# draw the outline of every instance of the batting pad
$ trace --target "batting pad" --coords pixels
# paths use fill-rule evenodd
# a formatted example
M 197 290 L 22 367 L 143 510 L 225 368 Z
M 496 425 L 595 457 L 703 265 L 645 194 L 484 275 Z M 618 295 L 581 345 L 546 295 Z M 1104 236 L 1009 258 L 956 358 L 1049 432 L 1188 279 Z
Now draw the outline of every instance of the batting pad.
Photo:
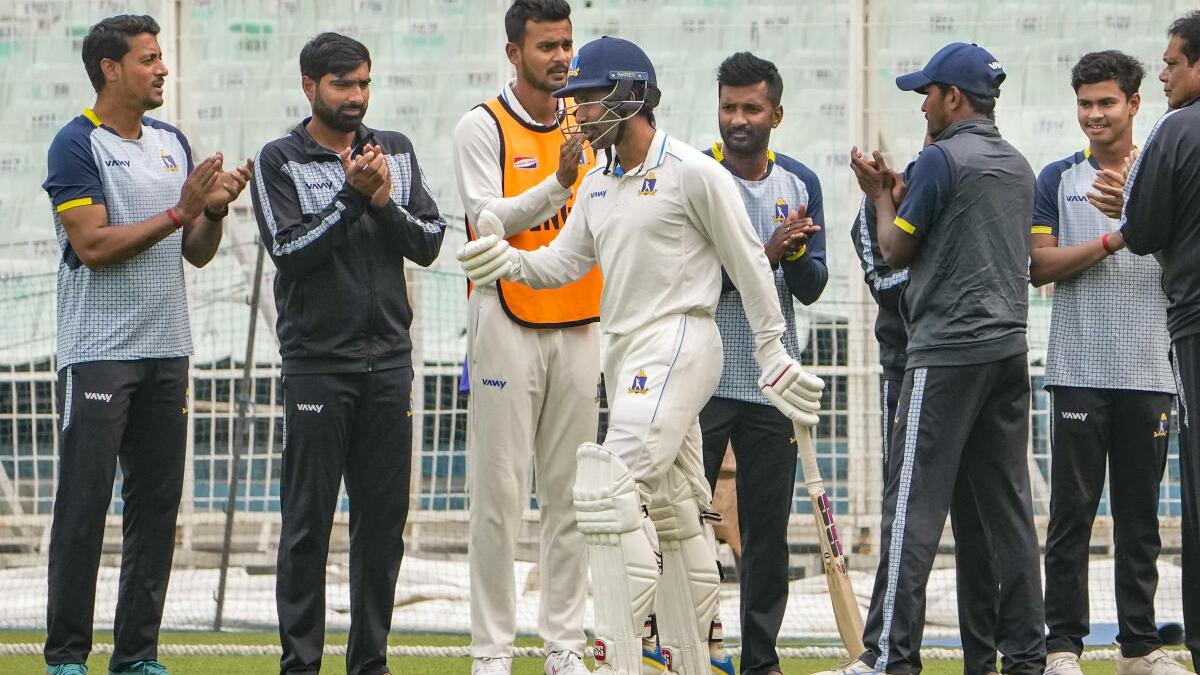
M 577 451 L 577 471 L 574 496 L 578 527 L 587 542 L 595 612 L 595 646 L 596 672 L 614 675 L 640 675 L 642 671 L 642 640 L 647 616 L 651 613 L 661 566 L 652 524 L 640 505 L 634 482 L 627 467 L 617 456 L 595 443 L 583 443 Z
M 655 603 L 659 633 L 665 650 L 670 649 L 673 670 L 681 675 L 711 675 L 708 639 L 711 625 L 719 610 L 720 574 L 714 548 L 705 533 L 707 525 L 702 522 L 700 510 L 690 483 L 678 467 L 673 466 L 658 493 L 653 496 L 649 508 L 662 548 L 663 573 Z

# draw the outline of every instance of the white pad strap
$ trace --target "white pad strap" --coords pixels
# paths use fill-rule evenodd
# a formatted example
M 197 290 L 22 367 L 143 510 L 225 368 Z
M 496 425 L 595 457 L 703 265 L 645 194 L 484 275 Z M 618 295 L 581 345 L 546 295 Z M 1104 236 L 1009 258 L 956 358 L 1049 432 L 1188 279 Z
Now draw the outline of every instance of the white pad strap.
M 617 456 L 594 443 L 583 443 L 578 450 L 574 498 L 578 527 L 583 534 L 588 547 L 595 614 L 597 672 L 631 675 L 642 673 L 642 638 L 646 618 L 651 612 L 662 565 L 652 524 L 640 505 L 634 482 L 627 468 Z
M 674 671 L 684 675 L 707 675 L 711 673 L 708 640 L 712 623 L 719 613 L 720 573 L 714 549 L 705 533 L 706 528 L 693 490 L 680 469 L 673 466 L 658 493 L 652 499 L 648 510 L 656 528 L 662 548 L 663 574 L 655 605 L 659 633 L 665 649 L 670 648 Z

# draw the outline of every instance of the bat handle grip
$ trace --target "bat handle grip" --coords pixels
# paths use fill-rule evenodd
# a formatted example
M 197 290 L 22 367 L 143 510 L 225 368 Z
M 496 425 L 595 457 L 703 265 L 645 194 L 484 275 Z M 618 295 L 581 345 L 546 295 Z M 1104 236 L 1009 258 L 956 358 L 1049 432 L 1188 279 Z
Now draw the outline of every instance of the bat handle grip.
M 816 457 L 810 428 L 796 424 L 794 424 L 794 433 L 796 440 L 805 482 L 811 494 L 816 494 L 813 488 L 823 491 L 823 483 Z

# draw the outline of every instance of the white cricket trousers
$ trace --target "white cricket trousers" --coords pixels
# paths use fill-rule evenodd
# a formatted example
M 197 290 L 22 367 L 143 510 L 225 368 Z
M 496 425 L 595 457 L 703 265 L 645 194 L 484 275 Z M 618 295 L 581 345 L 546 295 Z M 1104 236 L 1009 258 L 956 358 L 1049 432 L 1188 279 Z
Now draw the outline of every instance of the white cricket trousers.
M 597 323 L 562 329 L 530 329 L 516 323 L 507 316 L 494 288 L 476 288 L 468 303 L 468 367 L 471 387 L 468 436 L 470 513 L 468 550 L 473 658 L 511 656 L 516 618 L 514 563 L 516 541 L 529 499 L 531 458 L 536 475 L 536 497 L 540 512 L 540 600 L 538 628 L 548 651 L 567 649 L 582 654 L 586 645 L 583 623 L 587 590 L 587 557 L 583 535 L 577 530 L 573 496 L 576 468 L 576 450 L 581 443 L 596 440 L 598 419 L 599 348 Z
M 667 476 L 672 466 L 677 467 L 692 489 L 702 512 L 711 508 L 711 492 L 704 474 L 699 412 L 715 392 L 722 370 L 722 343 L 714 318 L 700 314 L 676 315 L 660 318 L 628 335 L 603 337 L 605 385 L 610 408 L 607 433 L 603 446 L 622 460 L 636 483 L 642 504 L 650 504 L 652 496 L 665 489 Z

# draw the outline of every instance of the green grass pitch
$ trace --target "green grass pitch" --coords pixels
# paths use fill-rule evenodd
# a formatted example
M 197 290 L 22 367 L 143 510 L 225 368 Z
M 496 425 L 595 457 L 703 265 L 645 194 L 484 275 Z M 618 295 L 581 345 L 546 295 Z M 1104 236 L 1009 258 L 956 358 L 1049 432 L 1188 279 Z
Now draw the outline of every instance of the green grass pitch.
M 278 671 L 278 658 L 274 656 L 163 656 L 162 661 L 177 675 L 269 675 Z M 470 659 L 446 657 L 394 657 L 388 663 L 394 675 L 467 675 L 470 671 Z M 224 644 L 275 645 L 278 639 L 274 633 L 164 632 L 161 637 L 162 644 Z M 26 656 L 0 656 L 0 673 L 7 675 L 37 675 L 44 672 L 44 663 L 40 655 Z M 468 637 L 460 635 L 393 635 L 388 643 L 394 645 L 420 645 L 455 646 L 468 644 Z M 831 660 L 783 660 L 782 667 L 785 675 L 805 675 L 832 667 L 836 663 Z M 930 675 L 959 675 L 962 671 L 961 663 L 956 661 L 926 661 L 923 673 Z M 513 675 L 543 675 L 542 660 L 535 658 L 519 658 L 514 661 Z M 0 632 L 0 643 L 41 643 L 45 635 L 35 632 Z M 1109 661 L 1084 661 L 1083 666 L 1084 675 L 1111 675 L 1114 665 Z M 326 655 L 321 672 L 327 675 L 345 675 L 344 657 Z M 90 673 L 97 675 L 105 675 L 108 656 L 96 654 L 89 662 Z M 328 635 L 327 644 L 345 644 L 347 636 L 343 633 Z M 112 633 L 96 632 L 95 643 L 111 643 Z M 541 642 L 535 638 L 518 638 L 519 646 L 536 646 Z

